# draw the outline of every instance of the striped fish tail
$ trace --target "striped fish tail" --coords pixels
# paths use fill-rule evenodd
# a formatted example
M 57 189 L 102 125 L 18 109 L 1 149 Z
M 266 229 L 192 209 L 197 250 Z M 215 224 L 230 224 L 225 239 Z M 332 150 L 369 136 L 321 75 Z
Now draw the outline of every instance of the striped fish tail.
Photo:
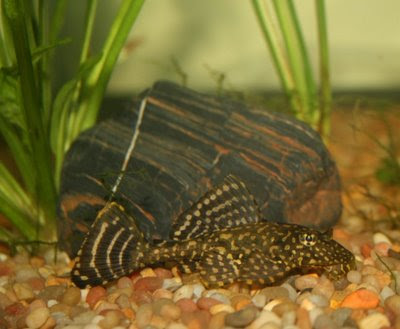
M 74 267 L 71 273 L 71 278 L 74 284 L 81 288 L 90 286 L 103 285 L 122 276 L 127 275 L 136 269 L 144 266 L 139 258 L 133 259 L 134 255 L 143 255 L 142 250 L 148 246 L 142 234 L 137 228 L 133 218 L 128 215 L 121 206 L 113 202 L 104 207 L 99 213 L 95 221 L 88 232 L 82 245 L 77 255 Z

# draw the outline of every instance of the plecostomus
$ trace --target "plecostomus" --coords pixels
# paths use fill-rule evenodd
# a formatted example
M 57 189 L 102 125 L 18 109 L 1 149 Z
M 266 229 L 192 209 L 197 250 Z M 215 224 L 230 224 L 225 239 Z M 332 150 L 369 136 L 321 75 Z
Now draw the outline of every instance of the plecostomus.
M 283 224 L 262 220 L 254 199 L 242 181 L 233 176 L 228 176 L 221 185 L 209 191 L 196 203 L 181 215 L 173 226 L 168 241 L 148 241 L 137 227 L 133 218 L 127 214 L 121 206 L 114 202 L 110 203 L 101 210 L 86 237 L 78 254 L 75 265 L 71 273 L 73 282 L 79 287 L 101 285 L 145 267 L 162 263 L 175 264 L 182 273 L 198 273 L 204 284 L 209 287 L 223 286 L 236 281 L 250 284 L 271 285 L 278 283 L 289 275 L 314 269 L 320 272 L 325 272 L 331 279 L 337 279 L 354 267 L 355 261 L 352 253 L 332 239 L 332 231 L 322 233 L 314 229 L 292 224 Z

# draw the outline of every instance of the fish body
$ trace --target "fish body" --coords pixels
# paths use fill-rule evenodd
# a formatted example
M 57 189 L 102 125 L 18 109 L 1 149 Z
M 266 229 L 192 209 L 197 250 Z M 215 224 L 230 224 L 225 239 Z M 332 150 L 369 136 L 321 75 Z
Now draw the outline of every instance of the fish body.
M 323 233 L 313 229 L 293 224 L 282 224 L 261 220 L 254 199 L 242 182 L 233 176 L 228 176 L 221 185 L 207 192 L 197 203 L 181 215 L 173 227 L 168 241 L 148 241 L 136 226 L 134 219 L 127 214 L 121 206 L 114 202 L 110 203 L 99 213 L 78 254 L 74 269 L 71 274 L 73 282 L 80 287 L 104 284 L 144 267 L 162 263 L 175 264 L 182 273 L 198 273 L 204 284 L 209 287 L 223 286 L 236 281 L 250 284 L 271 285 L 275 284 L 292 274 L 313 269 L 324 272 L 333 279 L 337 279 L 354 267 L 354 255 L 333 239 L 330 231 Z

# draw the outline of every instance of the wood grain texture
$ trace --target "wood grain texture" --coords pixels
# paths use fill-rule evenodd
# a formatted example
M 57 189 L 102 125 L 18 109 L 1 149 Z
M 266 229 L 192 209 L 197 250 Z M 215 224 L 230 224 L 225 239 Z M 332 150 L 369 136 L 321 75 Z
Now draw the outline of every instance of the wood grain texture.
M 227 99 L 201 94 L 168 82 L 157 82 L 152 88 L 143 93 L 131 110 L 121 112 L 115 109 L 116 115 L 85 132 L 76 140 L 67 154 L 63 168 L 59 210 L 59 227 L 61 246 L 74 256 L 83 240 L 84 233 L 108 199 L 133 133 L 141 98 L 148 97 L 139 137 L 127 170 L 115 197 L 136 220 L 139 226 L 148 237 L 167 238 L 172 222 L 213 186 L 220 184 L 227 175 L 232 174 L 242 179 L 255 198 L 265 220 L 302 224 L 323 230 L 335 224 L 341 213 L 340 182 L 336 166 L 318 134 L 307 125 L 291 117 L 258 108 L 250 108 L 244 104 Z

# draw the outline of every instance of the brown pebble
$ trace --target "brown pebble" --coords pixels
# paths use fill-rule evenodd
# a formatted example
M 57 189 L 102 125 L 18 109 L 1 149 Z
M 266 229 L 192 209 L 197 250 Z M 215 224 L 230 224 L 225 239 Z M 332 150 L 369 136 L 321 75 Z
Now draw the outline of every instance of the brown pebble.
M 287 313 L 292 311 L 296 311 L 298 307 L 299 306 L 288 299 L 283 302 L 278 304 L 272 308 L 272 311 L 280 317 L 284 317 L 282 316 Z
M 192 300 L 188 298 L 183 298 L 174 303 L 181 309 L 182 313 L 189 313 L 198 310 L 198 308 L 195 302 Z
M 81 298 L 81 292 L 79 288 L 75 287 L 69 287 L 65 292 L 61 299 L 61 302 L 67 305 L 73 306 L 78 304 L 80 302 Z
M 133 291 L 133 293 L 131 297 L 132 300 L 139 305 L 149 303 L 151 303 L 153 299 L 152 296 L 152 295 L 149 291 L 139 290 L 137 291 Z
M 133 289 L 133 283 L 131 279 L 127 277 L 121 277 L 118 281 L 117 283 L 117 287 L 121 289 L 128 288 Z
M 41 329 L 51 329 L 55 328 L 55 327 L 57 324 L 56 320 L 52 317 L 50 316 L 46 321 L 40 328 Z
M 138 327 L 139 328 L 143 328 L 147 326 L 150 322 L 153 315 L 152 306 L 151 304 L 144 304 L 140 305 L 136 313 L 136 323 Z
M 168 278 L 172 278 L 173 276 L 172 272 L 170 270 L 162 268 L 156 268 L 154 271 L 157 276 L 158 277 L 163 279 Z
M 13 302 L 7 295 L 1 292 L 0 293 L 0 309 L 3 309 L 12 304 Z
M 310 288 L 314 288 L 318 283 L 318 278 L 316 275 L 312 274 L 307 274 L 309 275 L 304 275 L 299 277 L 295 279 L 295 288 L 301 291 Z
M 28 328 L 34 329 L 39 328 L 43 325 L 44 325 L 50 315 L 50 313 L 48 309 L 44 307 L 42 307 L 34 310 L 26 316 L 26 324 Z
M 106 290 L 102 287 L 101 286 L 91 287 L 86 297 L 86 301 L 92 309 L 100 299 L 104 298 L 106 294 Z
M 163 298 L 172 299 L 173 297 L 173 293 L 170 291 L 166 289 L 161 288 L 154 291 L 152 295 L 154 299 L 158 299 Z
M 197 304 L 197 305 L 199 309 L 208 310 L 213 306 L 222 302 L 213 298 L 207 297 L 202 297 L 198 299 Z
M 34 297 L 34 294 L 31 287 L 28 283 L 24 282 L 20 283 L 16 283 L 13 285 L 13 289 L 16 295 L 19 300 L 23 300 L 30 299 Z
M 134 290 L 138 291 L 143 290 L 141 291 L 146 291 L 153 292 L 158 289 L 162 287 L 163 279 L 162 279 L 158 277 L 154 277 L 148 276 L 150 277 L 144 277 L 137 280 L 134 285 Z
M 225 321 L 226 315 L 229 313 L 225 312 L 219 312 L 211 317 L 209 324 L 209 329 L 221 329 L 225 327 Z
M 239 310 L 247 306 L 252 303 L 250 296 L 243 294 L 239 294 L 234 296 L 231 298 L 231 304 L 234 308 L 235 310 Z
M 398 295 L 394 295 L 387 298 L 384 303 L 387 308 L 397 316 L 400 316 L 400 296 Z
M 100 314 L 104 316 L 104 319 L 100 320 L 98 324 L 101 328 L 106 329 L 111 329 L 119 324 L 121 319 L 123 317 L 121 312 L 116 310 L 107 310 L 107 311 Z
M 44 279 L 40 278 L 36 278 L 32 277 L 34 278 L 29 278 L 26 282 L 30 285 L 33 291 L 40 291 L 45 288 L 45 283 Z
M 123 294 L 118 297 L 115 302 L 121 309 L 125 308 L 129 308 L 131 306 L 130 299 L 128 296 Z
M 59 303 L 54 305 L 49 308 L 50 312 L 50 313 L 54 313 L 59 312 L 66 314 L 68 316 L 70 315 L 71 307 L 71 306 L 61 303 Z
M 311 329 L 312 327 L 308 312 L 307 310 L 301 307 L 299 308 L 298 308 L 296 312 L 297 318 L 296 324 L 299 328 L 300 329 Z
M 29 261 L 31 266 L 33 267 L 40 268 L 38 267 L 43 267 L 45 265 L 45 261 L 43 257 L 36 256 L 32 256 L 34 257 L 31 257 Z
M 256 317 L 258 313 L 257 307 L 251 306 L 243 309 L 239 311 L 237 311 L 233 313 L 227 314 L 225 319 L 225 323 L 227 326 L 238 327 L 244 327 L 250 324 Z
M 60 301 L 67 288 L 65 285 L 59 285 L 55 286 L 49 286 L 45 287 L 42 291 L 39 292 L 38 297 L 47 301 L 51 299 L 54 299 Z
M 211 317 L 209 313 L 207 311 L 203 310 L 198 310 L 196 311 L 182 314 L 182 322 L 186 325 L 188 329 L 207 329 Z

